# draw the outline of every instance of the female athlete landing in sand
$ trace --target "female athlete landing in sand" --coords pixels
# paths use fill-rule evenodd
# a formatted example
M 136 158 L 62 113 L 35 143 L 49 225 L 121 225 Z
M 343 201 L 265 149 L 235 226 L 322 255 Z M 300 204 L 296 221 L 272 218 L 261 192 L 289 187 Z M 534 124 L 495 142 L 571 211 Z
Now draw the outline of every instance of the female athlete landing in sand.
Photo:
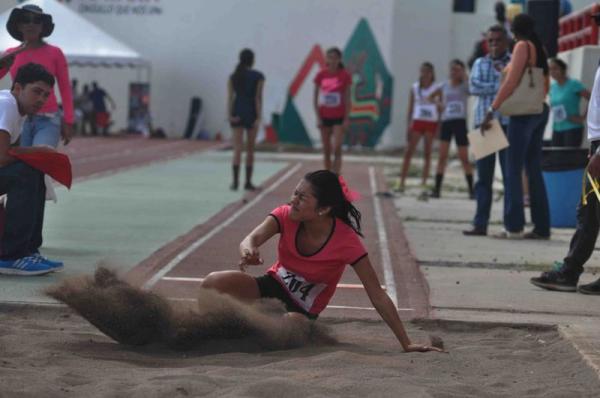
M 327 305 L 334 293 L 346 265 L 352 265 L 375 308 L 394 333 L 405 351 L 443 351 L 439 348 L 423 344 L 413 344 L 406 333 L 393 302 L 383 290 L 360 238 L 360 213 L 351 203 L 352 195 L 341 179 L 332 171 L 320 170 L 306 175 L 295 188 L 289 205 L 282 205 L 275 210 L 240 243 L 240 271 L 224 271 L 210 273 L 203 283 L 203 287 L 215 289 L 245 301 L 250 301 L 265 297 L 277 298 L 284 303 L 290 316 L 316 319 L 318 315 Z M 265 275 L 255 278 L 244 272 L 247 266 L 263 264 L 258 248 L 279 232 L 278 259 Z

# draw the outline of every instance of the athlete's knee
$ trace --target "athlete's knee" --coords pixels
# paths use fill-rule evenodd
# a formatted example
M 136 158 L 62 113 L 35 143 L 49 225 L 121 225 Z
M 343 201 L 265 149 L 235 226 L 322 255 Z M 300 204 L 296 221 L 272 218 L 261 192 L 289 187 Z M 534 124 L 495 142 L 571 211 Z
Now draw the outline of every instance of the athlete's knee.
M 224 284 L 226 277 L 223 272 L 212 272 L 202 281 L 201 286 L 202 288 L 211 289 L 222 291 L 224 286 Z

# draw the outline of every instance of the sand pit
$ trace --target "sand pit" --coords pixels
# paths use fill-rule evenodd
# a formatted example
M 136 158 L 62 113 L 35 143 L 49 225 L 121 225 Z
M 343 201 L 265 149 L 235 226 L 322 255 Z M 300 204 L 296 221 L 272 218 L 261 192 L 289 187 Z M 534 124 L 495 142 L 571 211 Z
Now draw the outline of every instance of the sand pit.
M 408 325 L 410 336 L 424 339 L 433 334 L 440 336 L 451 354 L 421 353 L 404 354 L 385 325 L 381 322 L 318 320 L 329 325 L 340 343 L 332 346 L 311 346 L 290 350 L 268 351 L 252 342 L 233 340 L 204 344 L 201 349 L 184 352 L 150 346 L 132 347 L 117 344 L 70 310 L 65 308 L 1 307 L 0 315 L 0 397 L 187 397 L 205 396 L 226 397 L 322 397 L 327 396 L 366 397 L 596 397 L 600 387 L 597 375 L 584 364 L 576 351 L 553 330 L 493 328 L 446 324 L 442 326 Z

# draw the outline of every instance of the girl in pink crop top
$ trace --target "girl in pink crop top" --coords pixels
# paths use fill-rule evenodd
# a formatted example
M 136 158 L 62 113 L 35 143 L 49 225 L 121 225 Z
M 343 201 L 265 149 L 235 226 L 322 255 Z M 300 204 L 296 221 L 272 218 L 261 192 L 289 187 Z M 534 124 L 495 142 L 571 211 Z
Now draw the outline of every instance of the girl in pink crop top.
M 389 327 L 405 351 L 443 351 L 428 344 L 414 344 L 407 334 L 393 302 L 382 288 L 361 239 L 361 215 L 351 202 L 353 198 L 342 179 L 329 170 L 320 170 L 306 174 L 296 187 L 289 204 L 277 207 L 240 244 L 240 271 L 223 271 L 210 273 L 204 280 L 202 286 L 220 291 L 245 301 L 257 300 L 261 298 L 273 298 L 279 300 L 287 309 L 287 316 L 301 318 L 316 319 L 330 301 L 347 266 L 351 266 L 359 278 L 374 307 Z M 280 235 L 276 261 L 262 276 L 254 277 L 245 273 L 246 267 L 263 264 L 258 248 L 275 235 Z

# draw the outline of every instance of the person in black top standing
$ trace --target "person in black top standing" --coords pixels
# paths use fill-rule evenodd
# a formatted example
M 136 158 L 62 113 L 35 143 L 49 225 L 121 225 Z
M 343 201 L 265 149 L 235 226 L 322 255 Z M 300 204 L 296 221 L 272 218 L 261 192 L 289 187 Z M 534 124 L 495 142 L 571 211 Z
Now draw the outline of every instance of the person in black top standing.
M 233 132 L 234 151 L 232 164 L 233 174 L 232 190 L 237 190 L 239 185 L 239 174 L 243 144 L 243 135 L 245 129 L 247 133 L 246 162 L 246 181 L 243 189 L 251 191 L 256 189 L 252 182 L 255 143 L 262 110 L 262 95 L 265 78 L 262 73 L 252 69 L 254 62 L 254 53 L 249 49 L 243 49 L 239 56 L 239 62 L 234 72 L 230 77 L 228 83 L 228 111 L 229 119 Z
M 98 127 L 102 128 L 102 135 L 107 136 L 108 134 L 108 129 L 110 125 L 110 114 L 107 109 L 105 100 L 109 100 L 113 112 L 116 108 L 116 104 L 110 95 L 94 81 L 92 84 L 92 89 L 89 95 L 89 97 L 93 105 L 93 115 L 92 134 L 97 136 L 97 129 Z

